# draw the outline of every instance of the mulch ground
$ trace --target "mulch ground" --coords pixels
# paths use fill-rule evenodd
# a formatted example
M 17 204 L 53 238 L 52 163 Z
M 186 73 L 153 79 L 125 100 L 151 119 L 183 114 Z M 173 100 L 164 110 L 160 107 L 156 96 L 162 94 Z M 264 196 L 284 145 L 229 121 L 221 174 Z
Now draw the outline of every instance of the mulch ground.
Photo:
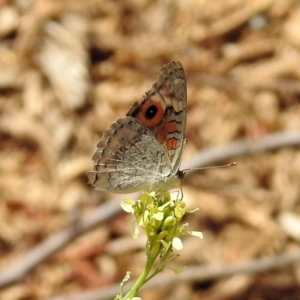
M 270 134 L 298 131 L 300 127 L 300 6 L 297 0 L 260 0 L 251 1 L 214 0 L 165 1 L 47 0 L 17 1 L 1 0 L 0 5 L 0 273 L 8 270 L 29 251 L 53 235 L 111 199 L 118 205 L 122 198 L 106 192 L 96 192 L 87 182 L 86 172 L 92 169 L 92 157 L 102 133 L 151 87 L 163 65 L 173 60 L 179 60 L 185 68 L 188 89 L 187 142 L 183 156 L 183 163 L 190 160 L 202 150 L 229 145 L 236 140 L 259 141 Z M 287 146 L 274 151 L 263 151 L 240 157 L 234 157 L 221 163 L 237 162 L 237 166 L 195 172 L 182 183 L 184 198 L 189 208 L 199 207 L 199 211 L 185 218 L 191 229 L 203 231 L 204 239 L 190 238 L 183 240 L 184 248 L 173 262 L 171 267 L 220 266 L 235 266 L 266 257 L 297 254 L 299 250 L 300 228 L 300 153 L 297 147 Z M 2 288 L 0 294 L 2 300 L 44 299 L 56 296 L 74 295 L 120 283 L 128 269 L 134 278 L 140 274 L 145 258 L 143 250 L 145 239 L 133 240 L 130 234 L 131 215 L 120 213 L 74 240 L 34 268 L 21 279 Z M 148 289 L 139 295 L 144 299 L 187 299 L 266 300 L 300 299 L 300 265 L 296 265 L 247 274 L 237 272 L 233 275 L 204 280 L 196 279 Z M 165 269 L 164 274 L 176 277 L 171 270 Z

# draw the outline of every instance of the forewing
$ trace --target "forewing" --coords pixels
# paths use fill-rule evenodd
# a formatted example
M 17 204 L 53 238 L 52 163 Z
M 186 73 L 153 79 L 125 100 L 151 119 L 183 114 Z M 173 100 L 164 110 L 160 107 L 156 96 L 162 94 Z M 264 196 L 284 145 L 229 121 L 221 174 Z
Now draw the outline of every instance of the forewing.
M 181 62 L 174 61 L 165 65 L 162 69 L 157 79 L 150 90 L 147 92 L 141 100 L 133 104 L 127 115 L 136 118 L 152 132 L 156 139 L 162 146 L 165 150 L 168 156 L 168 159 L 172 167 L 173 173 L 176 173 L 179 167 L 182 151 L 185 144 L 186 111 L 187 99 L 186 83 L 185 74 Z

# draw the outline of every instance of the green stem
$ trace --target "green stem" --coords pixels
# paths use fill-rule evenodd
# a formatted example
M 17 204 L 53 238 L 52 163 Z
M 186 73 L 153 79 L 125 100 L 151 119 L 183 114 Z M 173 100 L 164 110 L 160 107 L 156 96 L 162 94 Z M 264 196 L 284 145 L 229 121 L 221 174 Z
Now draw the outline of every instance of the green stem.
M 152 258 L 149 258 L 148 256 L 147 260 L 146 265 L 142 273 L 130 290 L 122 299 L 123 300 L 129 299 L 133 298 L 137 294 L 139 290 L 148 280 L 148 276 L 151 271 L 154 264 L 156 260 L 157 256 L 156 256 Z
M 156 269 L 150 276 L 146 278 L 146 284 L 149 281 L 159 273 L 163 270 L 167 262 L 171 260 L 170 257 L 170 252 L 172 252 L 172 248 L 171 246 L 163 256 L 164 260 L 163 258 L 156 267 Z

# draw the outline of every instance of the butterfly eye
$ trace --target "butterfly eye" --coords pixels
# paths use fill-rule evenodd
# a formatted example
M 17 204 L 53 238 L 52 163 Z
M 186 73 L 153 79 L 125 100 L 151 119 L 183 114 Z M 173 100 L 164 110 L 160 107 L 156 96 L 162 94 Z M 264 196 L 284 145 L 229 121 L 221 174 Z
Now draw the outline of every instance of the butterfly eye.
M 156 115 L 158 111 L 158 109 L 156 105 L 152 105 L 148 107 L 145 113 L 145 117 L 148 119 L 151 119 L 156 116 Z

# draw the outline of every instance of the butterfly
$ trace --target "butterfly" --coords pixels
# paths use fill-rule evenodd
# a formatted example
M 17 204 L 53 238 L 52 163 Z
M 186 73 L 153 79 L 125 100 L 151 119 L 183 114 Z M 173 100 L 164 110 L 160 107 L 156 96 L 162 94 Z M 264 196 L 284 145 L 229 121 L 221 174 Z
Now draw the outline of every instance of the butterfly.
M 93 157 L 94 169 L 87 173 L 90 184 L 94 186 L 96 190 L 104 190 L 123 194 L 141 191 L 165 191 L 180 184 L 185 174 L 184 172 L 179 170 L 182 154 L 186 141 L 185 135 L 187 100 L 186 82 L 184 70 L 179 61 L 173 61 L 163 66 L 157 79 L 150 90 L 146 92 L 142 99 L 134 103 L 125 116 L 112 123 L 108 130 L 103 134 Z

